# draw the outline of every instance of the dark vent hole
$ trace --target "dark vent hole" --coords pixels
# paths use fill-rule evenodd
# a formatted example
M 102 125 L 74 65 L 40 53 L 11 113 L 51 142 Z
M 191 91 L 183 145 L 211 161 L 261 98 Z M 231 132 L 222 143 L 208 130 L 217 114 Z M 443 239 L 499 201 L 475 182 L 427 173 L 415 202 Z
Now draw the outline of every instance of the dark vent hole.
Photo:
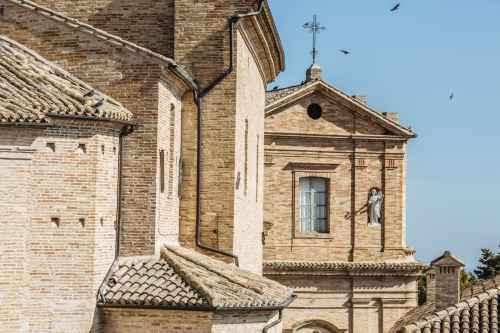
M 308 107 L 307 112 L 308 116 L 312 119 L 315 120 L 319 119 L 321 117 L 322 113 L 322 107 L 317 104 L 312 104 Z

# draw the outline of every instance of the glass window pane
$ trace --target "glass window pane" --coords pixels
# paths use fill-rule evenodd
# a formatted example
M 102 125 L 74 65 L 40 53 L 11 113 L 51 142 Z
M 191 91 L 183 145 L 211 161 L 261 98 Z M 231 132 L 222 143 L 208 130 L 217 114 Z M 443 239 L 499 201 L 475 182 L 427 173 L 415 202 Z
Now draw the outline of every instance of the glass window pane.
M 314 231 L 319 232 L 327 232 L 327 220 L 325 219 L 314 219 Z
M 299 188 L 300 192 L 305 191 L 310 191 L 311 189 L 311 178 L 307 177 L 305 178 L 300 178 L 299 183 Z
M 311 231 L 310 224 L 310 219 L 300 219 L 300 231 L 304 232 L 308 232 Z
M 326 192 L 327 190 L 326 186 L 327 180 L 328 179 L 322 178 L 312 178 L 313 182 L 313 186 L 312 186 L 316 192 Z
M 300 213 L 299 217 L 302 218 L 310 218 L 311 216 L 311 210 L 310 206 L 300 206 Z
M 327 203 L 327 193 L 314 193 L 314 204 L 317 205 L 326 205 Z
M 314 209 L 314 218 L 322 219 L 327 218 L 327 207 L 325 206 L 315 206 Z
M 310 205 L 311 201 L 310 202 L 311 194 L 310 192 L 300 192 L 300 205 Z

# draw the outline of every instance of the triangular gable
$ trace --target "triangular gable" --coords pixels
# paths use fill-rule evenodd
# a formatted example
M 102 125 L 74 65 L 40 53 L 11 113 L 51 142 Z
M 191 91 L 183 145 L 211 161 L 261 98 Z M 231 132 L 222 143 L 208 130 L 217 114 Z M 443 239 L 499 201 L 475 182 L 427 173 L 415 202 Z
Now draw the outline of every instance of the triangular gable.
M 401 136 L 407 139 L 413 138 L 417 136 L 415 132 L 388 118 L 332 86 L 321 80 L 317 80 L 300 86 L 295 86 L 276 91 L 269 92 L 267 100 L 268 104 L 266 107 L 265 116 L 267 117 L 285 110 L 292 105 L 315 94 L 319 95 L 331 102 L 341 106 L 358 117 L 368 122 L 376 125 L 390 132 Z
M 431 262 L 431 266 L 454 266 L 458 267 L 460 266 L 464 267 L 466 263 L 452 255 L 451 251 L 446 251 L 444 254 Z

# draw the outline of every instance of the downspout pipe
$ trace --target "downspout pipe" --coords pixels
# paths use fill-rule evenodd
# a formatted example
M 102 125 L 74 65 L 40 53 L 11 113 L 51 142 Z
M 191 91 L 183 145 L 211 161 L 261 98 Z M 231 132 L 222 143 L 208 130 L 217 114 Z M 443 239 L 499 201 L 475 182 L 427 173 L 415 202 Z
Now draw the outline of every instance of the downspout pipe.
M 281 322 L 283 318 L 283 309 L 280 309 L 279 312 L 279 318 L 275 321 L 266 326 L 263 330 L 263 333 L 267 333 L 269 329 L 275 326 Z
M 200 93 L 194 92 L 194 100 L 197 106 L 198 111 L 197 114 L 198 118 L 197 127 L 197 184 L 196 188 L 197 192 L 196 207 L 196 244 L 199 248 L 214 252 L 229 257 L 234 258 L 236 266 L 239 267 L 239 259 L 236 254 L 218 249 L 202 244 L 200 239 L 201 233 L 201 186 L 201 145 L 202 99 L 216 86 L 234 70 L 234 26 L 238 21 L 241 18 L 259 15 L 261 13 L 265 0 L 261 0 L 257 11 L 245 14 L 237 14 L 231 17 L 229 24 L 230 42 L 230 64 L 229 68 L 204 90 Z
M 135 126 L 125 126 L 121 131 L 119 137 L 119 148 L 118 171 L 118 175 L 117 206 L 117 224 L 115 254 L 115 258 L 118 258 L 120 256 L 121 244 L 121 231 L 122 209 L 122 199 L 123 177 L 123 166 L 124 144 L 124 137 L 130 134 L 134 131 Z

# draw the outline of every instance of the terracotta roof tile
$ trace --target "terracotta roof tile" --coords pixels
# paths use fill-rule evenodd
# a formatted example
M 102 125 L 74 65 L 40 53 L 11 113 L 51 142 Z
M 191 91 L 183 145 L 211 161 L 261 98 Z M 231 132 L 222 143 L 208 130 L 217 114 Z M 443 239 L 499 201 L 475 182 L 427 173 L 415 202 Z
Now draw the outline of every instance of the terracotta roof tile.
M 130 112 L 108 96 L 96 91 L 93 97 L 85 99 L 84 95 L 93 89 L 61 68 L 46 60 L 36 53 L 0 34 L 0 122 L 50 122 L 50 117 L 46 114 L 67 114 L 72 115 L 95 116 L 125 120 L 130 120 L 132 116 Z M 102 107 L 93 106 L 104 98 L 107 100 Z
M 246 307 L 279 306 L 286 304 L 292 295 L 292 291 L 279 283 L 196 252 L 192 250 L 171 245 L 164 245 L 159 259 L 140 259 L 122 258 L 109 279 L 104 291 L 106 303 L 121 304 L 180 306 Z
M 481 332 L 485 333 L 494 332 L 498 332 L 498 297 L 500 294 L 500 274 L 490 279 L 483 281 L 477 285 L 462 289 L 461 294 L 461 302 L 451 306 L 442 311 L 436 312 L 434 303 L 428 303 L 410 310 L 406 315 L 402 316 L 387 333 L 408 332 L 422 333 L 432 326 L 432 333 L 465 332 Z M 486 286 L 494 286 L 486 291 Z

